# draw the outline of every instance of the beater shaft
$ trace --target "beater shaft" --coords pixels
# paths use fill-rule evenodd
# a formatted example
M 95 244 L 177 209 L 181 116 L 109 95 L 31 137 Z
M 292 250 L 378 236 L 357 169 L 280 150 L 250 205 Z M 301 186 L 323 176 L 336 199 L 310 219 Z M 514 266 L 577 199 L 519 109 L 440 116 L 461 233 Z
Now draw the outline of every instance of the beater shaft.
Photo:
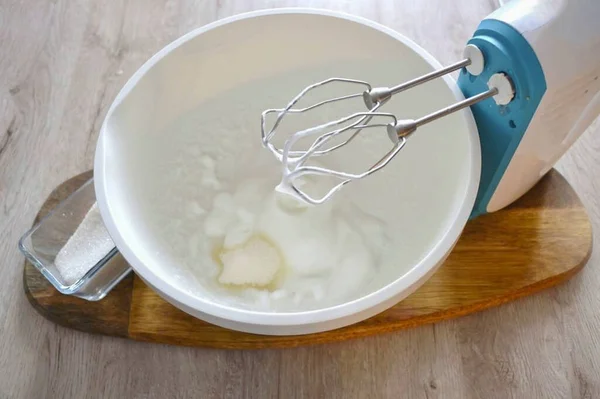
M 394 142 L 396 142 L 400 139 L 408 136 L 414 132 L 417 128 L 465 108 L 498 94 L 498 90 L 495 86 L 488 90 L 431 113 L 416 120 L 412 119 L 406 120 L 400 120 L 393 124 L 389 124 L 387 128 L 390 139 Z
M 423 117 L 418 119 L 417 124 L 418 127 L 428 123 L 436 120 L 440 118 L 462 109 L 475 104 L 488 98 L 492 97 L 498 93 L 498 89 L 494 87 L 485 92 L 480 93 L 457 103 L 446 107 L 439 110 Z
M 447 74 L 463 68 L 471 64 L 471 59 L 466 58 L 448 66 L 413 79 L 398 85 L 390 88 L 386 87 L 380 87 L 372 89 L 363 93 L 363 98 L 368 109 L 372 109 L 375 105 L 386 101 L 394 95 L 443 76 Z

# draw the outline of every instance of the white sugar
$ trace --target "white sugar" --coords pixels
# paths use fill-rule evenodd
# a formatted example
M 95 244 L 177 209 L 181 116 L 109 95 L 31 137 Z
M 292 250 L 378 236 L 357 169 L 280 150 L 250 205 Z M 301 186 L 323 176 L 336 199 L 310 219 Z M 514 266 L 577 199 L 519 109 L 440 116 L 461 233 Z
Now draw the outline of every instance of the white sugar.
M 272 282 L 282 265 L 282 260 L 277 250 L 271 243 L 259 236 L 254 236 L 241 245 L 230 249 L 224 249 L 220 256 L 223 266 L 223 271 L 219 277 L 218 281 L 223 284 L 242 285 L 265 286 Z
M 66 285 L 73 284 L 82 277 L 96 264 L 101 260 L 114 248 L 114 244 L 103 222 L 96 203 L 90 209 L 74 233 L 57 255 L 54 262 Z

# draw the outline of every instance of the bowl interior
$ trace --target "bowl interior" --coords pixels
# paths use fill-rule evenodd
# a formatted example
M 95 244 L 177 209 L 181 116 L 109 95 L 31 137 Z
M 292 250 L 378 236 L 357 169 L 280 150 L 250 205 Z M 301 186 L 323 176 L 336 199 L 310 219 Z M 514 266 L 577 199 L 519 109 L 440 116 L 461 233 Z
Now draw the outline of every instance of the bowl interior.
M 432 70 L 432 65 L 408 45 L 384 32 L 348 19 L 298 12 L 244 18 L 187 35 L 152 58 L 130 81 L 111 108 L 100 137 L 95 174 L 101 176 L 102 215 L 111 220 L 108 227 L 119 248 L 138 273 L 155 287 L 189 306 L 209 313 L 222 306 L 243 311 L 253 308 L 241 298 L 224 295 L 207 277 L 214 269 L 209 243 L 202 230 L 204 213 L 219 190 L 201 183 L 206 177 L 207 159 L 214 161 L 214 172 L 222 187 L 231 187 L 258 176 L 274 184 L 280 176 L 280 166 L 260 143 L 260 116 L 263 109 L 283 106 L 305 86 L 332 76 L 366 80 L 375 86 L 391 86 Z M 478 168 L 476 135 L 466 112 L 453 115 L 419 129 L 399 155 L 383 170 L 366 179 L 348 185 L 339 195 L 352 196 L 358 206 L 373 217 L 387 222 L 386 244 L 381 247 L 381 261 L 374 275 L 364 276 L 365 282 L 352 296 L 308 305 L 305 310 L 314 311 L 358 301 L 391 285 L 398 293 L 411 287 L 402 279 L 413 268 L 431 269 L 445 255 L 434 251 L 442 244 L 447 247 L 457 239 L 459 232 L 448 233 L 453 225 L 466 222 L 466 213 L 458 214 L 473 199 Z M 439 79 L 395 96 L 382 110 L 404 118 L 416 118 L 457 100 L 449 79 Z M 360 135 L 356 145 L 361 149 L 340 150 L 328 161 L 339 169 L 356 167 L 383 155 L 391 146 L 383 129 Z M 358 102 L 349 107 L 304 117 L 299 123 L 311 125 L 345 112 L 363 111 Z M 299 310 L 271 309 L 282 314 Z

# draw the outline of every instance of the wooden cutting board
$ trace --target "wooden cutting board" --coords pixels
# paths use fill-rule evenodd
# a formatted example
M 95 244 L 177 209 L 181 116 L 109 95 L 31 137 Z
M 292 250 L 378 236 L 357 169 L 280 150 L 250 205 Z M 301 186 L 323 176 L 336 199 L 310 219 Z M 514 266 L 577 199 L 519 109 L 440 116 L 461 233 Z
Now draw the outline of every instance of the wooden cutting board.
M 592 228 L 586 212 L 574 191 L 558 172 L 552 170 L 538 185 L 511 207 L 470 221 L 451 255 L 433 276 L 418 290 L 403 301 L 384 312 L 360 323 L 337 330 L 311 335 L 284 337 L 254 335 L 224 329 L 194 318 L 165 302 L 133 274 L 120 283 L 106 298 L 97 303 L 59 294 L 53 287 L 33 266 L 26 262 L 24 269 L 24 290 L 32 305 L 46 318 L 61 325 L 83 331 L 158 343 L 225 348 L 251 348 L 288 347 L 345 340 L 394 331 L 400 329 L 457 317 L 498 305 L 542 290 L 567 280 L 585 265 L 591 253 L 592 243 Z M 39 219 L 91 177 L 90 171 L 62 183 L 48 198 L 39 213 Z

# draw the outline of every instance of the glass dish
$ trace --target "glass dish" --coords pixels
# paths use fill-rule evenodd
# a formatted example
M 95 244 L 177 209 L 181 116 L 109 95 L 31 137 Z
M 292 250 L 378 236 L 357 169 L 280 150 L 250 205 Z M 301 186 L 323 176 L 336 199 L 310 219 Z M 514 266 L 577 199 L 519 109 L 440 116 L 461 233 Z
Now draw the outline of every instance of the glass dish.
M 68 282 L 61 274 L 55 263 L 56 257 L 75 232 L 88 212 L 96 202 L 94 187 L 92 178 L 76 191 L 63 201 L 19 239 L 19 248 L 25 256 L 61 294 L 71 295 L 91 301 L 96 301 L 105 297 L 107 293 L 127 275 L 131 272 L 131 268 L 119 254 L 114 245 L 101 259 L 74 282 Z M 86 245 L 95 245 L 92 241 Z

